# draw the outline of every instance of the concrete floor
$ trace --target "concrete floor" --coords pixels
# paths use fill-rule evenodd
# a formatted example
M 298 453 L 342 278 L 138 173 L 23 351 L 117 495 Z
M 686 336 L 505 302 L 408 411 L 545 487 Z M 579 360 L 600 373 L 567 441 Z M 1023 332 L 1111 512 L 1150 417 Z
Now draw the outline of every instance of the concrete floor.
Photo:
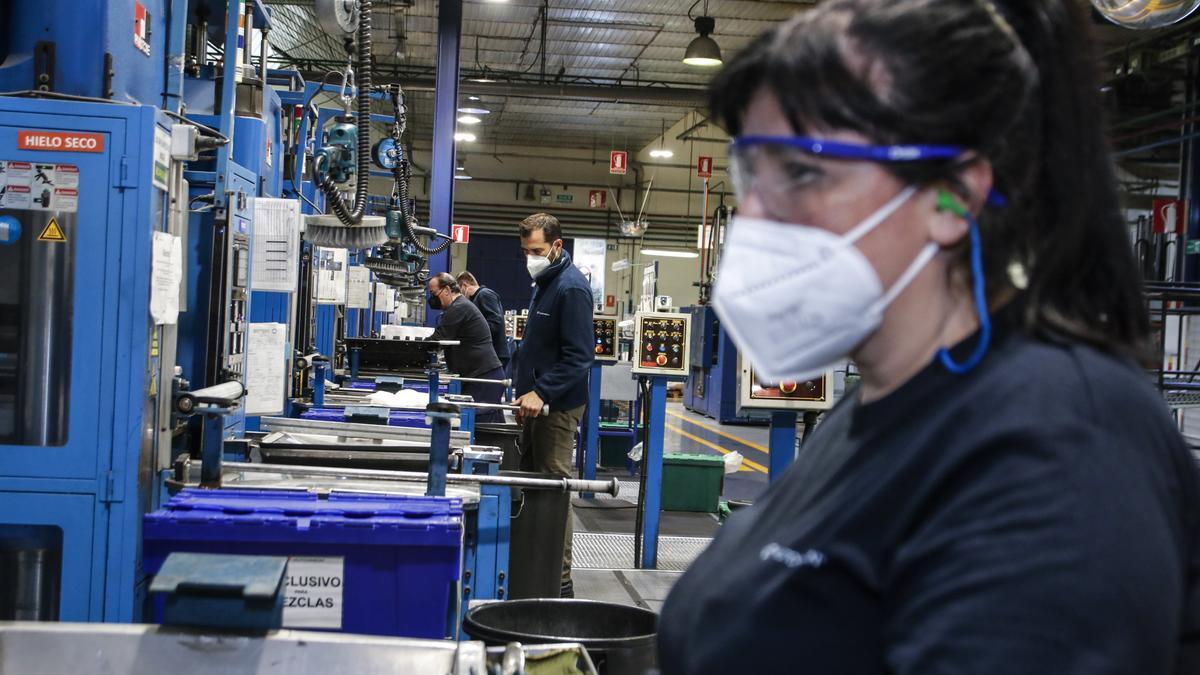
M 681 576 L 680 572 L 648 570 L 595 570 L 579 569 L 572 572 L 573 581 L 577 598 L 582 598 L 637 606 L 659 612 L 674 582 Z
M 636 498 L 636 485 L 634 477 L 617 472 L 617 478 L 623 481 L 623 493 L 615 500 L 575 501 L 574 517 L 577 565 L 572 573 L 577 597 L 634 605 L 658 611 L 681 572 L 720 527 L 712 514 L 664 512 L 661 523 L 659 570 L 634 570 L 632 556 L 625 549 L 631 547 Z M 680 402 L 668 402 L 665 441 L 666 453 L 725 455 L 735 451 L 744 456 L 742 470 L 726 477 L 723 499 L 753 503 L 767 489 L 768 427 L 718 424 L 715 420 L 687 411 Z

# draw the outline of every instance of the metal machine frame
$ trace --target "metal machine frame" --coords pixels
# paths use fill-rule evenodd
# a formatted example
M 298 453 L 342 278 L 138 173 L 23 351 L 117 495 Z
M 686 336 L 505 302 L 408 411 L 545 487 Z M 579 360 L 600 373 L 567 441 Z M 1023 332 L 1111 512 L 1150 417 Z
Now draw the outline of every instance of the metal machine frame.
M 59 619 L 129 621 L 135 617 L 136 562 L 140 537 L 139 518 L 152 490 L 155 428 L 153 397 L 171 384 L 158 381 L 153 363 L 159 348 L 149 316 L 151 232 L 165 229 L 169 209 L 166 193 L 154 187 L 152 153 L 156 129 L 168 129 L 167 118 L 152 107 L 65 101 L 0 98 L 0 157 L 73 164 L 79 166 L 79 226 L 65 233 L 75 241 L 68 436 L 64 446 L 0 446 L 0 507 L 6 525 L 50 526 L 63 532 Z M 106 141 L 103 153 L 17 150 L 17 131 L 25 128 L 100 133 Z

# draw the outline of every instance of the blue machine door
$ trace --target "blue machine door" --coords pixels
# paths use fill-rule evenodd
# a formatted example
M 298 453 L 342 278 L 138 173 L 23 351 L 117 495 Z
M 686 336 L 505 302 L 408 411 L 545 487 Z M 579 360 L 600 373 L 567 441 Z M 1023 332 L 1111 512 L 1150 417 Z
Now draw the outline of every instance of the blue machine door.
M 111 463 L 114 386 L 118 361 L 140 362 L 146 355 L 116 355 L 118 299 L 121 295 L 119 229 L 124 221 L 120 193 L 113 189 L 113 161 L 124 153 L 125 121 L 113 118 L 83 119 L 61 115 L 6 113 L 0 126 L 0 186 L 5 192 L 0 201 L 0 326 L 0 477 L 8 478 L 10 489 L 21 489 L 20 478 L 51 478 L 62 484 L 51 487 L 35 481 L 27 488 L 72 492 L 71 481 L 80 480 L 80 492 L 95 492 L 98 475 Z

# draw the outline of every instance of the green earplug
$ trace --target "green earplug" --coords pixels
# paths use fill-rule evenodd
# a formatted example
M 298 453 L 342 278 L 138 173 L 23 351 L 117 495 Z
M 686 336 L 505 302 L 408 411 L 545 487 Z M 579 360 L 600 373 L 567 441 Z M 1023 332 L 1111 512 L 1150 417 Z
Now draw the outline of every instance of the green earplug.
M 969 213 L 965 206 L 951 193 L 945 190 L 938 189 L 938 203 L 937 207 L 939 211 L 947 211 L 964 218 L 969 218 Z

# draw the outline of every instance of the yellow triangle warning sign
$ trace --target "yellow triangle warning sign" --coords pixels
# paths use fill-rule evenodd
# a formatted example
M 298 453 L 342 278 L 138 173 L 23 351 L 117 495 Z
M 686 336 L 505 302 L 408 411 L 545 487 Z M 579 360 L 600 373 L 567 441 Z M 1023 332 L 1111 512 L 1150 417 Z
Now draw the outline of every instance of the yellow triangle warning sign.
M 56 219 L 52 218 L 38 237 L 38 241 L 64 243 L 68 240 L 63 231 L 57 223 Z

